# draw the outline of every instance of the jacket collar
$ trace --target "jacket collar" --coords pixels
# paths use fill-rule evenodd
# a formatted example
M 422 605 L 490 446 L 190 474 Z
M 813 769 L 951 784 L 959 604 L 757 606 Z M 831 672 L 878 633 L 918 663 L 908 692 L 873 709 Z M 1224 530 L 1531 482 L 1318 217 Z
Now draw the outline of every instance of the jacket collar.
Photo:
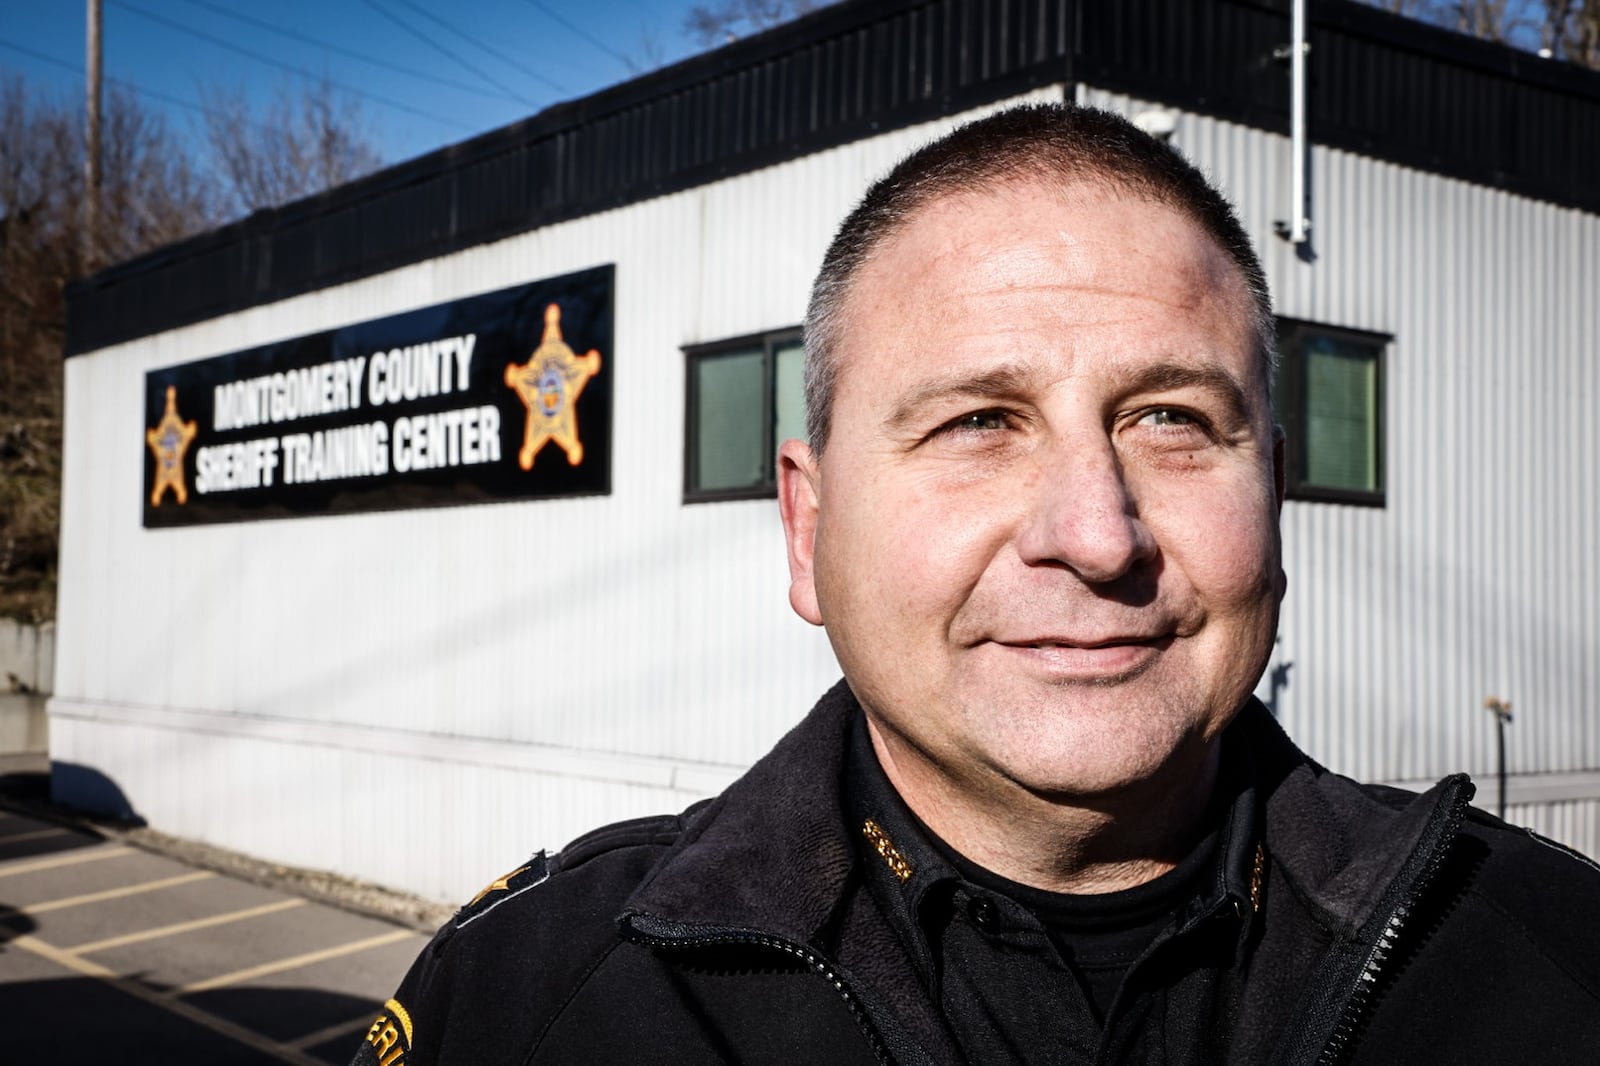
M 625 914 L 645 914 L 683 925 L 758 930 L 814 947 L 821 942 L 823 930 L 835 920 L 856 857 L 842 809 L 841 780 L 850 723 L 859 709 L 845 681 L 840 681 L 822 697 L 813 710 L 768 753 L 719 797 L 690 816 L 679 841 L 627 903 Z
M 1240 717 L 1256 761 L 1257 787 L 1264 797 L 1265 845 L 1276 868 L 1291 880 L 1301 896 L 1321 911 L 1330 926 L 1344 936 L 1355 936 L 1376 918 L 1396 888 L 1411 889 L 1405 882 L 1453 838 L 1455 822 L 1475 790 L 1464 773 L 1447 777 L 1422 796 L 1396 789 L 1360 785 L 1321 766 L 1298 749 L 1259 702 L 1252 700 Z
M 625 910 L 687 925 L 760 930 L 815 946 L 835 920 L 859 851 L 844 810 L 843 778 L 851 724 L 860 709 L 846 683 L 840 680 L 790 733 L 717 799 L 692 813 L 678 842 L 629 901 Z M 1293 744 L 1263 705 L 1252 697 L 1228 733 L 1251 753 L 1256 792 L 1264 814 L 1264 844 L 1273 863 L 1338 931 L 1355 936 L 1381 908 L 1384 895 L 1423 848 L 1439 846 L 1430 836 L 1444 808 L 1460 809 L 1473 794 L 1465 775 L 1449 777 L 1424 796 L 1360 786 L 1312 761 Z

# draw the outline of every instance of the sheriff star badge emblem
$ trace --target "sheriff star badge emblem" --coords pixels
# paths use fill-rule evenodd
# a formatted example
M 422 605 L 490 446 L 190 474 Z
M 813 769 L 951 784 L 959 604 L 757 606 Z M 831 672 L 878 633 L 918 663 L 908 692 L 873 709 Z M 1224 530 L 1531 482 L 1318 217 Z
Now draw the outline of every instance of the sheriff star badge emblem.
M 193 420 L 183 421 L 176 410 L 176 388 L 170 385 L 166 390 L 165 413 L 157 425 L 146 432 L 147 443 L 155 457 L 155 473 L 151 504 L 158 507 L 166 490 L 171 489 L 179 505 L 186 504 L 187 490 L 184 478 L 184 456 L 197 431 L 197 423 Z
M 520 467 L 525 471 L 531 469 L 537 454 L 547 442 L 553 441 L 565 451 L 569 464 L 575 466 L 583 462 L 584 448 L 579 436 L 575 405 L 585 386 L 601 367 L 600 352 L 592 349 L 582 356 L 577 356 L 564 340 L 561 331 L 559 305 L 552 303 L 546 308 L 543 340 L 526 363 L 506 365 L 504 382 L 517 393 L 527 410 L 524 441 L 518 456 Z

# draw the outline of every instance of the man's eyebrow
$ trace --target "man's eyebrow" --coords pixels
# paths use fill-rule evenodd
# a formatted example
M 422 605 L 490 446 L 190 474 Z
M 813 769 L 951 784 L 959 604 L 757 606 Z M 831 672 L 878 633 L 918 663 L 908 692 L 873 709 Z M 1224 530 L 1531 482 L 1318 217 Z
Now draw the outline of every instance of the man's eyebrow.
M 1197 388 L 1217 394 L 1224 400 L 1233 415 L 1241 421 L 1245 420 L 1250 407 L 1246 389 L 1235 377 L 1219 366 L 1161 362 L 1133 369 L 1123 376 L 1122 384 L 1125 391 L 1132 393 L 1155 392 L 1188 388 Z
M 977 374 L 963 373 L 945 374 L 921 383 L 897 401 L 887 420 L 888 426 L 900 428 L 915 423 L 922 409 L 933 401 L 956 398 L 995 400 L 1013 398 L 1026 391 L 1027 384 L 1034 375 L 1027 367 L 1016 364 L 1002 364 Z

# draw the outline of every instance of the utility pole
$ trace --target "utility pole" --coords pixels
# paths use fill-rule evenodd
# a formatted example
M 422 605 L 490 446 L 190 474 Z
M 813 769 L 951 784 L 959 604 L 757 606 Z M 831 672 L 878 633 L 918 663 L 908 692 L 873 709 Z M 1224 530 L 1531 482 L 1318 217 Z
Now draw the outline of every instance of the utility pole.
M 101 0 L 87 0 L 87 125 L 84 199 L 82 221 L 82 250 L 85 273 L 91 272 L 97 264 L 97 236 L 100 223 L 101 189 L 102 13 Z

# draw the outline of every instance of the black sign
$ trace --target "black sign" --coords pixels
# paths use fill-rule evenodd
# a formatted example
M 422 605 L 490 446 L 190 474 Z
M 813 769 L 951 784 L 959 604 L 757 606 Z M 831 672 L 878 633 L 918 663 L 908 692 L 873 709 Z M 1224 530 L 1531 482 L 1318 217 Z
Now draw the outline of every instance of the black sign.
M 146 374 L 144 526 L 160 527 L 604 493 L 610 490 L 614 269 L 609 265 Z

